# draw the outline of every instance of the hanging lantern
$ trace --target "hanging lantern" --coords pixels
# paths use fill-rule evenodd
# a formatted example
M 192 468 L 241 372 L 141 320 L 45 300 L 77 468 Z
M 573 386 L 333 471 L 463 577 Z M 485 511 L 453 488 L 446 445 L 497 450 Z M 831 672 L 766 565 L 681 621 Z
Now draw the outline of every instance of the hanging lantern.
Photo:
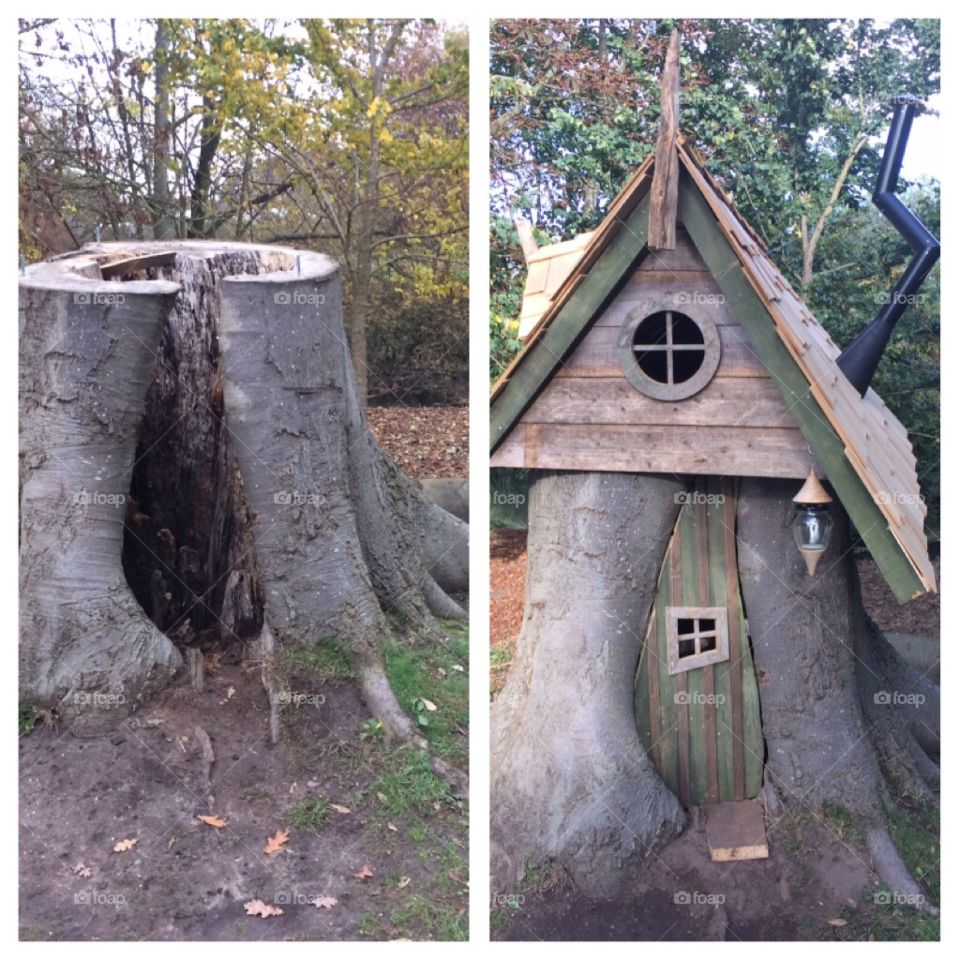
M 792 526 L 794 537 L 805 562 L 809 575 L 813 576 L 820 559 L 826 549 L 829 542 L 833 524 L 829 509 L 832 499 L 817 477 L 812 466 L 810 472 L 803 486 L 793 499 L 796 508 Z

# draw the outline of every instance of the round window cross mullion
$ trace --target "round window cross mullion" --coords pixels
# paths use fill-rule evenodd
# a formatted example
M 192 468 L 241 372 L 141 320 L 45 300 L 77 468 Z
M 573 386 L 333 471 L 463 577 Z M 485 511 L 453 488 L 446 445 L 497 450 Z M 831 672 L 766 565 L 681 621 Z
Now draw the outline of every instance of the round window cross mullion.
M 685 399 L 702 390 L 712 378 L 719 364 L 721 350 L 719 336 L 712 317 L 695 309 L 685 314 L 671 309 L 662 309 L 652 313 L 636 310 L 627 317 L 620 339 L 620 366 L 628 381 L 638 390 L 654 399 L 668 401 Z

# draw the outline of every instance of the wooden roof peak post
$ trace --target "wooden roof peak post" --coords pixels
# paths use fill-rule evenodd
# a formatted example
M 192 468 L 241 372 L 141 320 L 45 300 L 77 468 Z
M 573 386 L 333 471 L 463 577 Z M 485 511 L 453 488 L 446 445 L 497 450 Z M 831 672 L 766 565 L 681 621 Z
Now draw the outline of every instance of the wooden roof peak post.
M 647 243 L 651 250 L 675 249 L 676 244 L 676 231 L 679 167 L 679 162 L 676 144 L 679 128 L 679 95 L 680 81 L 679 58 L 679 32 L 675 29 L 670 37 L 661 78 L 661 112 L 655 156 L 655 166 L 650 192 L 649 222 Z
M 534 236 L 532 226 L 524 217 L 517 215 L 514 219 L 525 261 L 529 263 L 533 255 L 537 253 L 538 246 Z

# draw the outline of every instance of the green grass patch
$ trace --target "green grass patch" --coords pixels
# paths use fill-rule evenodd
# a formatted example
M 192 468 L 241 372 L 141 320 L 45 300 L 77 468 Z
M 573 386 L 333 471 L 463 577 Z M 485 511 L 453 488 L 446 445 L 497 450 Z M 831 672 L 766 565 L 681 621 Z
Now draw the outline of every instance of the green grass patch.
M 939 920 L 911 906 L 894 904 L 887 889 L 879 888 L 874 892 L 867 892 L 858 907 L 845 907 L 839 917 L 847 921 L 846 926 L 816 925 L 810 924 L 800 931 L 802 939 L 806 939 L 849 942 L 854 941 L 900 942 L 909 941 L 938 941 L 941 937 Z
M 357 933 L 362 936 L 369 937 L 376 937 L 380 929 L 380 919 L 378 915 L 372 911 L 368 911 L 358 916 L 355 924 Z
M 461 731 L 466 731 L 469 720 L 468 638 L 463 624 L 443 623 L 448 638 L 444 643 L 417 633 L 389 644 L 386 653 L 386 670 L 392 688 L 399 702 L 418 725 L 419 730 L 438 755 L 459 766 L 466 762 L 467 750 L 466 738 Z
M 318 642 L 312 646 L 296 648 L 292 647 L 282 649 L 278 655 L 278 663 L 280 674 L 286 677 L 304 676 L 327 683 L 336 683 L 356 679 L 356 672 L 349 653 L 334 640 L 326 639 Z
M 41 719 L 42 714 L 39 708 L 34 705 L 21 703 L 19 706 L 18 717 L 18 731 L 20 736 L 24 736 L 30 734 Z
M 825 825 L 841 842 L 858 844 L 864 842 L 863 832 L 859 821 L 852 812 L 844 807 L 833 804 L 826 804 L 821 808 L 820 813 Z
M 420 816 L 433 814 L 435 805 L 451 804 L 453 801 L 447 786 L 431 769 L 429 757 L 422 751 L 405 746 L 391 753 L 383 752 L 383 769 L 367 793 L 368 799 L 374 800 L 376 816 L 381 817 L 398 818 L 410 813 Z
M 413 894 L 390 912 L 390 922 L 399 933 L 404 933 L 414 939 L 421 938 L 444 941 L 464 941 L 468 938 L 464 914 L 450 905 L 421 894 Z
M 898 807 L 889 817 L 891 835 L 907 867 L 928 890 L 934 903 L 940 904 L 940 835 L 939 812 L 936 808 L 924 805 L 910 808 Z
M 295 829 L 303 831 L 311 830 L 319 833 L 327 823 L 330 815 L 330 808 L 324 796 L 317 795 L 302 800 L 289 809 L 287 816 L 287 820 Z

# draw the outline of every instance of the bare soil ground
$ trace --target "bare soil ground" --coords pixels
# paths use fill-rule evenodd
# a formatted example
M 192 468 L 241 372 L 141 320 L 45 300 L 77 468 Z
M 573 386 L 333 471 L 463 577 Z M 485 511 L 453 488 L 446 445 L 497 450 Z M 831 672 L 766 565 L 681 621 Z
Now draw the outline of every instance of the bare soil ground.
M 110 723 L 109 705 L 89 708 L 104 713 L 104 733 L 57 727 L 28 709 L 20 740 L 21 940 L 185 939 L 214 940 L 465 939 L 467 930 L 467 816 L 464 803 L 428 769 L 422 753 L 383 744 L 349 675 L 347 662 L 313 663 L 320 673 L 297 679 L 298 704 L 285 707 L 282 743 L 269 743 L 269 705 L 256 665 L 238 655 L 210 658 L 205 691 L 197 695 L 185 681 L 140 707 L 130 719 Z M 440 650 L 399 643 L 388 658 L 388 672 L 404 707 L 423 696 L 439 706 L 424 734 L 446 759 L 463 768 L 466 763 L 467 650 L 465 636 Z M 411 477 L 466 476 L 468 433 L 466 407 L 370 408 L 370 425 L 395 462 Z M 257 899 L 284 912 L 265 918 L 247 915 L 244 904 Z M 290 835 L 278 853 L 264 854 L 265 842 L 282 829 Z M 211 766 L 205 761 L 201 728 L 210 739 L 216 759 Z M 197 820 L 199 814 L 228 821 L 221 830 Z M 112 848 L 124 839 L 137 842 L 119 854 Z M 330 906 L 315 906 L 316 898 L 334 898 Z
M 857 932 L 855 939 L 895 939 L 916 920 L 909 913 L 883 904 L 883 895 L 859 839 L 846 833 L 842 825 L 823 817 L 773 819 L 768 816 L 769 859 L 724 864 L 710 862 L 705 831 L 695 820 L 677 840 L 635 869 L 624 872 L 622 894 L 615 899 L 593 899 L 555 869 L 527 878 L 522 893 L 504 899 L 492 914 L 495 939 L 514 940 L 771 941 L 821 939 L 851 939 L 849 933 Z
M 705 833 L 695 816 L 685 833 L 657 855 L 624 872 L 621 897 L 597 900 L 578 888 L 556 866 L 528 873 L 514 891 L 495 895 L 491 917 L 492 936 L 505 940 L 894 940 L 939 939 L 936 921 L 887 901 L 872 872 L 861 841 L 842 812 L 807 812 L 776 817 L 766 816 L 770 859 L 728 864 L 711 863 Z M 507 678 L 522 624 L 526 570 L 526 530 L 491 530 L 491 692 L 494 697 Z M 859 565 L 865 607 L 883 630 L 939 636 L 939 596 L 927 596 L 902 606 L 897 604 L 873 562 L 865 559 Z M 938 900 L 939 851 L 938 827 L 927 812 L 902 809 L 893 817 L 894 836 L 908 865 L 922 877 Z
M 21 740 L 21 939 L 75 940 L 128 939 L 268 940 L 325 939 L 464 939 L 467 927 L 467 825 L 464 804 L 426 768 L 421 752 L 360 738 L 369 716 L 352 681 L 319 683 L 297 690 L 303 702 L 284 709 L 284 735 L 279 746 L 269 744 L 269 706 L 254 664 L 223 661 L 198 695 L 186 684 L 171 688 L 109 731 L 92 737 L 42 724 Z M 284 912 L 267 918 L 246 915 L 245 904 L 257 899 Z M 209 735 L 216 758 L 208 775 L 198 725 Z M 263 847 L 281 829 L 290 834 L 279 853 L 266 854 Z M 198 815 L 213 815 L 228 822 L 221 830 L 197 820 Z M 113 852 L 122 840 L 137 840 L 128 851 Z M 336 899 L 330 907 L 314 905 L 319 896 Z

